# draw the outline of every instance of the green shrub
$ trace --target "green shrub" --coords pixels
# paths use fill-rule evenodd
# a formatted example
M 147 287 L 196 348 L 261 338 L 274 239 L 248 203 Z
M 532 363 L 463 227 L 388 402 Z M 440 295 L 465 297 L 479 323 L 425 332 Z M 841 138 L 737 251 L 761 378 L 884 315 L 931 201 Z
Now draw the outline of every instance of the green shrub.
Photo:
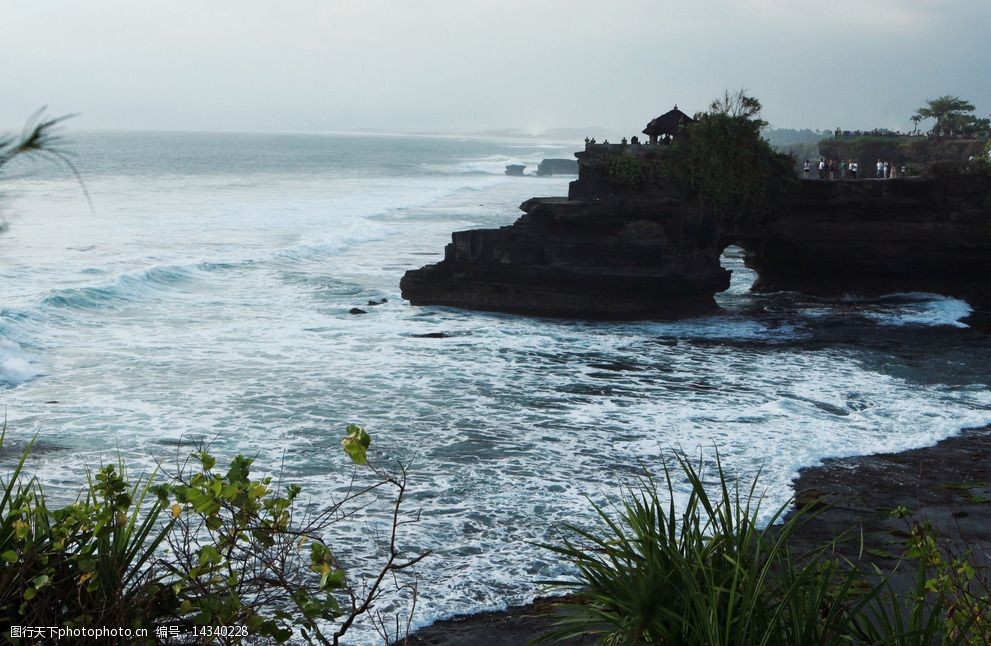
M 79 627 L 107 626 L 147 630 L 151 644 L 157 627 L 176 626 L 188 637 L 196 627 L 244 626 L 246 635 L 202 635 L 195 641 L 233 643 L 246 636 L 284 642 L 296 634 L 309 642 L 337 644 L 358 616 L 367 613 L 381 592 L 382 581 L 416 564 L 425 554 L 402 560 L 397 544 L 400 505 L 405 494 L 405 467 L 397 476 L 370 464 L 375 481 L 326 506 L 327 510 L 313 516 L 302 509 L 298 485 L 284 485 L 270 477 L 252 478 L 253 459 L 236 455 L 225 470 L 216 470 L 216 459 L 205 450 L 198 451 L 164 483 L 154 473 L 130 484 L 124 465 L 108 465 L 96 472 L 76 503 L 50 510 L 39 482 L 22 477 L 30 446 L 6 481 L 1 481 L 0 516 L 0 623 L 8 636 L 11 625 Z M 329 526 L 345 517 L 344 508 L 380 487 L 393 488 L 393 531 L 386 560 L 374 582 L 358 588 L 350 581 L 323 536 Z M 350 426 L 342 444 L 355 463 L 365 464 L 370 437 L 360 427 Z M 340 620 L 334 634 L 325 634 L 327 624 Z
M 607 178 L 614 184 L 627 187 L 638 187 L 647 184 L 656 184 L 664 178 L 664 168 L 662 159 L 649 157 L 643 154 L 636 154 L 625 152 L 611 153 L 605 156 L 602 162 Z
M 744 116 L 715 112 L 697 115 L 697 121 L 685 128 L 685 134 L 674 139 L 668 167 L 674 180 L 695 196 L 703 208 L 727 223 L 759 222 L 776 215 L 781 208 L 787 193 L 797 180 L 793 171 L 794 161 L 790 156 L 777 153 L 760 136 L 762 121 Z
M 925 646 L 947 644 L 985 645 L 991 643 L 991 581 L 985 568 L 976 567 L 973 553 L 954 554 L 952 549 L 940 543 L 938 535 L 928 522 L 916 522 L 909 525 L 905 562 L 915 566 L 915 584 L 909 595 L 899 596 L 883 575 L 877 571 L 874 575 L 881 579 L 880 593 L 857 622 L 857 636 L 866 642 L 904 646 Z

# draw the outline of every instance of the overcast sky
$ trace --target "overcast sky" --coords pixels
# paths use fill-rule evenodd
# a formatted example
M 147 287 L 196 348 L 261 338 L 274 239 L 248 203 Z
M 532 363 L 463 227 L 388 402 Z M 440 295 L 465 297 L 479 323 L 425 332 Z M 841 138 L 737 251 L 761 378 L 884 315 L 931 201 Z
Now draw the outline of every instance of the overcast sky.
M 47 104 L 51 113 L 81 112 L 72 128 L 227 130 L 347 130 L 362 128 L 408 131 L 602 126 L 632 133 L 675 103 L 691 114 L 726 89 L 748 88 L 765 104 L 764 116 L 776 127 L 910 128 L 910 114 L 928 98 L 951 93 L 971 100 L 985 117 L 991 110 L 991 0 L 370 0 L 0 0 L 0 127 L 17 128 L 34 109 Z

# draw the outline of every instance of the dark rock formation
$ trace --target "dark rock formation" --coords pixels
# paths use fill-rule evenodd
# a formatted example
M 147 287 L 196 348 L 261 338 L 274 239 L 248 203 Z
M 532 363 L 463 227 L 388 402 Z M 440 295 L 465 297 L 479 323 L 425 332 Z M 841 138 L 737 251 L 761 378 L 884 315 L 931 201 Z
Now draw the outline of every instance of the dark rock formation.
M 538 165 L 536 173 L 538 176 L 563 175 L 578 175 L 579 171 L 578 162 L 573 159 L 544 159 Z
M 772 221 L 730 224 L 710 215 L 672 184 L 659 181 L 631 186 L 610 175 L 609 165 L 597 164 L 595 154 L 651 156 L 660 146 L 589 145 L 579 157 L 581 177 L 571 185 L 568 198 L 534 198 L 520 205 L 525 214 L 510 227 L 456 232 L 442 262 L 406 273 L 401 282 L 402 295 L 416 305 L 439 305 L 550 316 L 624 319 L 677 317 L 715 310 L 714 294 L 729 287 L 729 274 L 718 262 L 727 245 L 738 244 L 747 251 L 747 264 L 759 273 L 755 289 L 799 291 L 820 294 L 875 294 L 899 291 L 929 291 L 966 298 L 982 317 L 991 307 L 991 174 L 962 174 L 916 179 L 799 182 Z
M 402 295 L 416 305 L 429 304 L 551 316 L 625 319 L 692 315 L 715 310 L 713 295 L 729 286 L 729 273 L 719 265 L 720 239 L 714 222 L 676 196 L 654 193 L 598 201 L 557 198 L 531 198 L 520 207 L 526 212 L 514 225 L 494 230 L 474 230 L 454 233 L 443 262 L 406 273 L 401 282 Z
M 349 314 L 353 315 L 357 315 L 366 314 L 367 312 L 366 310 L 359 308 L 356 307 L 349 310 Z
M 850 181 L 803 181 L 789 202 L 786 213 L 769 223 L 724 233 L 725 241 L 740 244 L 746 251 L 747 264 L 759 274 L 753 289 L 760 291 L 790 290 L 827 296 L 843 294 L 873 295 L 902 291 L 927 291 L 963 298 L 975 308 L 978 318 L 984 318 L 991 302 L 991 177 L 976 175 L 960 175 L 940 178 Z

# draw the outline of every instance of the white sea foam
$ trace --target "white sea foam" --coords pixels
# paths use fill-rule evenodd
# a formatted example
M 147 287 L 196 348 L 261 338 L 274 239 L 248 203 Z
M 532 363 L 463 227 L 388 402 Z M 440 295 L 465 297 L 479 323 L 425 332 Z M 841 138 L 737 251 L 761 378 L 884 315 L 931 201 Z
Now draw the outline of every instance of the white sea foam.
M 970 315 L 973 311 L 969 304 L 962 300 L 934 294 L 920 293 L 895 294 L 890 298 L 901 302 L 894 311 L 888 312 L 871 313 L 870 316 L 882 324 L 897 326 L 917 325 L 930 326 L 950 326 L 962 328 L 969 327 L 960 320 Z
M 535 151 L 528 154 L 510 155 L 494 155 L 480 159 L 476 158 L 463 159 L 453 163 L 429 165 L 428 169 L 434 172 L 449 174 L 463 175 L 482 174 L 505 176 L 506 165 L 519 164 L 527 165 L 529 171 L 535 171 L 538 164 L 546 155 L 541 151 Z
M 7 339 L 0 339 L 0 384 L 11 386 L 21 384 L 37 376 L 39 372 L 36 368 L 32 359 L 19 345 Z

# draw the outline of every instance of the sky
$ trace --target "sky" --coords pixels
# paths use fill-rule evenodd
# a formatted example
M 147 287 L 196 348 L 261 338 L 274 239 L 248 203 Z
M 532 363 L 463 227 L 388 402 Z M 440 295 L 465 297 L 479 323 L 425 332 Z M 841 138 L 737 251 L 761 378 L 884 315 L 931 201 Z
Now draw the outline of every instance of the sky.
M 764 118 L 776 127 L 827 129 L 911 128 L 910 116 L 927 99 L 951 93 L 973 101 L 982 117 L 991 110 L 991 0 L 427 0 L 0 0 L 0 130 L 17 129 L 41 105 L 55 115 L 78 113 L 73 129 L 343 131 L 368 128 L 394 132 L 442 131 L 465 132 L 514 127 L 536 133 L 557 127 L 596 127 L 633 134 L 675 104 L 691 115 L 724 91 L 745 88 L 764 103 Z

